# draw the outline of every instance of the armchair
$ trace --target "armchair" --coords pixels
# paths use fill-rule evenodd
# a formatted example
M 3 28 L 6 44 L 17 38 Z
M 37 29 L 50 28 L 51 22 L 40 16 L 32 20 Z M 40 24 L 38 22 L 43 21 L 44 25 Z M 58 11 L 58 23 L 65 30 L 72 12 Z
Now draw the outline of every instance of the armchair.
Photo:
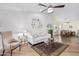
M 19 41 L 15 39 L 13 39 L 12 34 L 12 32 L 10 31 L 4 31 L 6 32 L 1 32 L 2 39 L 3 49 L 3 56 L 5 52 L 10 52 L 11 57 L 12 55 L 13 50 L 15 50 L 18 46 L 20 51 L 21 47 L 21 41 Z

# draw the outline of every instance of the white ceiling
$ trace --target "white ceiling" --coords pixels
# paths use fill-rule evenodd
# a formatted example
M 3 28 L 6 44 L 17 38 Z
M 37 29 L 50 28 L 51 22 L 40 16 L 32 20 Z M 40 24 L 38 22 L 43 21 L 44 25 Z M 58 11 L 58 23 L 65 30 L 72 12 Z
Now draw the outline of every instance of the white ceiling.
M 45 7 L 40 6 L 39 7 L 37 3 L 0 3 L 0 10 L 9 10 L 20 11 L 33 12 L 39 12 L 40 10 L 41 9 L 45 9 Z M 49 4 L 45 3 L 43 4 L 47 5 Z M 59 5 L 55 3 L 55 4 L 52 5 Z
M 65 7 L 63 8 L 56 8 L 54 9 L 54 13 L 52 13 L 56 19 L 59 19 L 57 20 L 64 18 L 62 19 L 66 19 L 67 18 L 73 20 L 71 19 L 75 20 L 79 20 L 79 3 L 64 3 L 62 4 L 65 4 Z M 39 6 L 38 7 L 38 3 L 0 3 L 0 12 L 6 12 L 7 10 L 10 11 L 23 11 L 24 13 L 27 12 L 35 12 L 39 13 L 40 11 L 40 9 L 45 9 L 45 7 Z M 57 5 L 61 4 L 63 3 L 54 3 L 53 5 Z M 48 5 L 48 3 L 43 3 L 46 5 Z M 2 11 L 3 10 L 5 11 Z

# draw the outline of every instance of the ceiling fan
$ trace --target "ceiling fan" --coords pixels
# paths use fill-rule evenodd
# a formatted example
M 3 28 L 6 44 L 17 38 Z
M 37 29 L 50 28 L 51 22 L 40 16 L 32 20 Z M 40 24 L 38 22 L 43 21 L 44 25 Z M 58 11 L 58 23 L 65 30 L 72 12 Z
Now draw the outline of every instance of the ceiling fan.
M 63 5 L 52 6 L 54 5 L 50 4 L 48 6 L 40 3 L 37 5 L 42 6 L 47 8 L 40 11 L 43 12 L 47 10 L 49 12 L 47 13 L 51 13 L 55 10 L 52 9 L 57 8 L 62 8 L 66 5 L 63 4 Z

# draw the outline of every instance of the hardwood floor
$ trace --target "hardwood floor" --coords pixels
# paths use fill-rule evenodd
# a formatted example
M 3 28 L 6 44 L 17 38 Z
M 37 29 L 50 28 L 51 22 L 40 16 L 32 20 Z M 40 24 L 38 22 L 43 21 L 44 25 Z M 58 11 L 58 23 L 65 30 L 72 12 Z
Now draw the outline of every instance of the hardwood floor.
M 37 52 L 32 49 L 30 44 L 26 45 L 23 45 L 21 51 L 18 50 L 20 49 L 16 49 L 13 53 L 13 56 L 40 56 Z
M 54 36 L 55 41 L 58 41 L 65 44 L 69 44 L 69 47 L 59 56 L 79 56 L 79 38 L 75 37 L 69 37 L 71 38 L 57 36 Z M 35 51 L 32 49 L 30 45 L 24 45 L 23 47 L 22 45 L 22 50 L 20 52 L 17 48 L 13 53 L 13 56 L 39 56 L 39 54 Z
M 61 55 L 62 56 L 79 56 L 79 38 L 75 37 L 71 37 L 70 39 L 69 37 L 69 44 L 68 42 L 69 46 Z

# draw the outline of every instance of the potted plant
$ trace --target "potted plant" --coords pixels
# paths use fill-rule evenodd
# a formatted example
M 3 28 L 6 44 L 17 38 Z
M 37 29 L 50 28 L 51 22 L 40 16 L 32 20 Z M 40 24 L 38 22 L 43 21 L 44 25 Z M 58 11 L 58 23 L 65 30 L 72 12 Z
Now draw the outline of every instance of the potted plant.
M 53 38 L 53 32 L 52 25 L 51 24 L 47 24 L 48 32 L 50 35 L 51 33 L 51 38 Z

